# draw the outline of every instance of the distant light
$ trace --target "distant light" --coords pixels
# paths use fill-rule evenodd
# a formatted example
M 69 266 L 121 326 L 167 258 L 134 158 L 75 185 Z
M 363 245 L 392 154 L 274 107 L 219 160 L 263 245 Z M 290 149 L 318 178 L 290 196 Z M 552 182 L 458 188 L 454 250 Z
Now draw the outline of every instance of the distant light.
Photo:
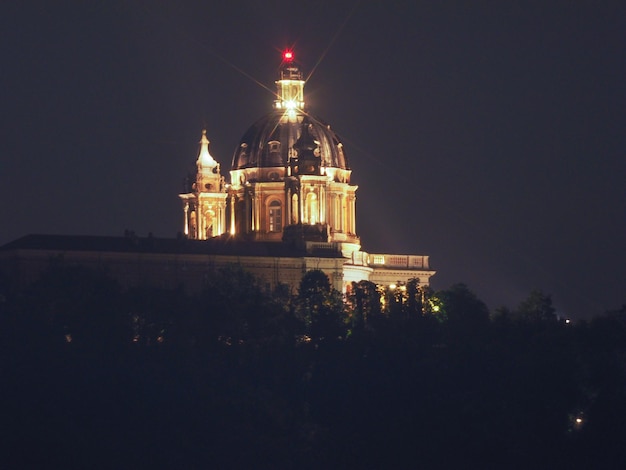
M 583 418 L 580 416 L 579 416 L 574 419 L 573 428 L 578 431 L 581 430 L 585 423 L 584 422 Z
M 293 52 L 289 50 L 288 50 L 283 53 L 283 59 L 287 62 L 291 62 L 294 58 Z
M 569 324 L 570 323 L 570 319 L 566 319 L 565 322 L 567 324 Z

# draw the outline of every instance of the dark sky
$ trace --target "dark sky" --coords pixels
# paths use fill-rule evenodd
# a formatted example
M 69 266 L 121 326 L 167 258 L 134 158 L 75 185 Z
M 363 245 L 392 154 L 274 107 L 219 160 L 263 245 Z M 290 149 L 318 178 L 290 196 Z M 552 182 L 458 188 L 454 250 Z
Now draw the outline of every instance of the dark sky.
M 29 233 L 122 235 L 124 229 L 169 238 L 181 230 L 182 214 L 178 197 L 185 174 L 193 167 L 202 127 L 207 126 L 212 155 L 228 170 L 234 149 L 247 127 L 271 109 L 274 86 L 282 48 L 292 45 L 305 71 L 315 70 L 305 89 L 311 111 L 331 124 L 344 142 L 358 189 L 357 224 L 364 251 L 431 255 L 436 290 L 463 281 L 493 308 L 503 305 L 514 307 L 535 287 L 551 294 L 560 314 L 582 318 L 626 303 L 626 54 L 626 2 L 495 1 L 471 2 L 341 1 L 111 1 L 103 2 L 18 2 L 0 7 L 0 102 L 3 110 L 0 138 L 0 245 Z

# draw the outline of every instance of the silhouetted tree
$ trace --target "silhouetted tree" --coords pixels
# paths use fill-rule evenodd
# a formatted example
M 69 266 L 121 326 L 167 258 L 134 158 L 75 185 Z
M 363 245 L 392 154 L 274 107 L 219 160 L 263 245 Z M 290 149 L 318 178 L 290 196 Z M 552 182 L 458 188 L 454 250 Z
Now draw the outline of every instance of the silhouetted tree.
M 184 341 L 182 326 L 192 306 L 190 300 L 181 288 L 175 289 L 165 289 L 147 286 L 133 288 L 126 292 L 124 297 L 125 301 L 124 307 L 127 311 L 131 328 L 129 340 L 136 344 L 147 345 L 153 345 Z
M 304 324 L 308 335 L 315 341 L 326 339 L 334 339 L 345 336 L 346 330 L 344 305 L 341 293 L 331 288 L 330 281 L 324 272 L 320 270 L 311 270 L 304 275 L 301 281 L 297 299 L 297 312 L 298 316 Z
M 425 316 L 430 316 L 434 315 L 438 313 L 439 309 L 438 299 L 436 298 L 434 290 L 430 286 L 426 285 L 427 286 L 420 286 L 419 289 L 421 294 L 422 302 L 422 311 Z
M 374 329 L 383 321 L 383 317 L 380 293 L 377 285 L 370 281 L 363 280 L 358 282 L 352 282 L 346 299 L 351 316 L 351 327 L 353 332 L 361 331 L 366 328 L 370 329 Z
M 436 314 L 443 319 L 454 332 L 462 334 L 471 334 L 487 326 L 489 322 L 489 311 L 486 305 L 464 284 L 455 284 L 448 289 L 437 292 L 436 297 L 439 304 L 439 310 Z
M 532 322 L 551 321 L 555 321 L 556 319 L 555 309 L 552 305 L 552 301 L 550 295 L 545 294 L 540 290 L 536 289 L 531 292 L 527 298 L 520 303 L 515 313 L 517 317 L 523 320 Z
M 399 326 L 403 321 L 405 319 L 404 312 L 406 300 L 406 285 L 400 284 L 392 284 L 384 288 L 384 311 L 387 317 L 394 325 Z
M 112 347 L 129 339 L 129 323 L 120 308 L 121 296 L 121 289 L 118 283 L 102 271 L 91 269 L 86 267 L 67 264 L 60 260 L 54 260 L 37 281 L 27 288 L 21 305 L 22 313 L 22 325 L 31 333 L 38 331 L 46 337 L 45 341 L 70 343 L 91 348 L 107 345 Z
M 626 394 L 626 309 L 608 313 L 589 322 L 567 325 L 554 321 L 546 296 L 524 307 L 532 321 L 518 321 L 503 309 L 489 323 L 487 307 L 464 285 L 456 285 L 436 293 L 408 282 L 398 305 L 403 309 L 395 324 L 381 310 L 380 289 L 368 280 L 353 284 L 346 297 L 353 335 L 343 341 L 329 341 L 345 334 L 345 312 L 341 296 L 321 271 L 308 272 L 295 295 L 283 286 L 268 293 L 253 276 L 233 265 L 207 274 L 205 290 L 197 296 L 154 288 L 132 289 L 120 297 L 119 288 L 102 272 L 56 263 L 31 287 L 10 297 L 9 312 L 21 327 L 5 322 L 7 336 L 24 338 L 0 349 L 0 413 L 6 426 L 0 442 L 0 467 L 66 466 L 70 454 L 76 467 L 88 467 L 96 454 L 110 468 L 145 465 L 192 468 L 217 467 L 255 467 L 260 459 L 268 467 L 381 468 L 415 462 L 429 468 L 493 467 L 540 468 L 622 468 L 624 461 Z M 161 335 L 165 344 L 211 344 L 211 348 L 125 347 L 136 334 L 140 345 L 155 344 Z M 303 333 L 301 318 L 314 345 L 295 343 L 294 332 Z M 94 356 L 86 343 L 100 347 L 107 338 L 106 354 Z M 34 447 L 45 450 L 45 462 L 27 451 Z M 122 360 L 103 359 L 118 354 Z
M 270 327 L 275 324 L 276 316 L 281 316 L 285 314 L 284 309 L 276 302 L 272 301 L 271 294 L 264 289 L 254 275 L 239 266 L 233 265 L 218 268 L 207 274 L 203 289 L 193 310 L 192 333 L 198 341 L 207 342 L 218 341 L 228 345 L 242 344 L 247 341 L 258 341 L 272 333 Z
M 420 286 L 420 282 L 418 278 L 411 278 L 406 285 L 406 294 L 405 313 L 406 317 L 411 318 L 421 317 L 423 314 L 423 296 L 424 292 Z

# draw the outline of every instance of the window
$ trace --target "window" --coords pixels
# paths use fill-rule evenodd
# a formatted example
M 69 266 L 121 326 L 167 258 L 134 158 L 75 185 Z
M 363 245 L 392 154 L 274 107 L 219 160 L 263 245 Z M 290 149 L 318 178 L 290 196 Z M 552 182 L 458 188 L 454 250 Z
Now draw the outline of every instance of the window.
M 268 141 L 269 151 L 272 152 L 280 152 L 280 142 L 278 141 L 270 141 L 269 143 Z
M 309 223 L 309 224 L 313 225 L 319 222 L 318 217 L 319 213 L 318 206 L 317 195 L 313 192 L 309 192 L 306 197 L 305 211 L 304 217 L 304 221 Z
M 268 156 L 268 163 L 273 166 L 283 166 L 284 164 L 282 160 L 280 142 L 278 141 L 268 141 L 268 148 L 269 151 Z
M 298 195 L 299 194 L 295 193 L 292 196 L 292 200 L 291 211 L 292 219 L 291 224 L 295 224 L 299 222 L 299 214 L 300 210 L 299 205 Z
M 274 199 L 269 205 L 269 232 L 278 232 L 282 231 L 282 209 L 280 201 Z

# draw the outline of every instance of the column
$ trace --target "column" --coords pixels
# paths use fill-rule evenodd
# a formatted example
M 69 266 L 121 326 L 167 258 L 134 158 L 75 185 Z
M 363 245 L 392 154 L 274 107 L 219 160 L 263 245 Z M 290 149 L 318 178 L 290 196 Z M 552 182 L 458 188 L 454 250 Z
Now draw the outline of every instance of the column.
M 235 195 L 233 194 L 230 199 L 230 208 L 231 206 L 230 215 L 230 233 L 231 235 L 235 235 L 236 231 L 235 212 Z
M 189 205 L 188 201 L 185 201 L 184 206 L 184 234 L 187 238 L 189 235 L 189 221 L 188 219 Z

